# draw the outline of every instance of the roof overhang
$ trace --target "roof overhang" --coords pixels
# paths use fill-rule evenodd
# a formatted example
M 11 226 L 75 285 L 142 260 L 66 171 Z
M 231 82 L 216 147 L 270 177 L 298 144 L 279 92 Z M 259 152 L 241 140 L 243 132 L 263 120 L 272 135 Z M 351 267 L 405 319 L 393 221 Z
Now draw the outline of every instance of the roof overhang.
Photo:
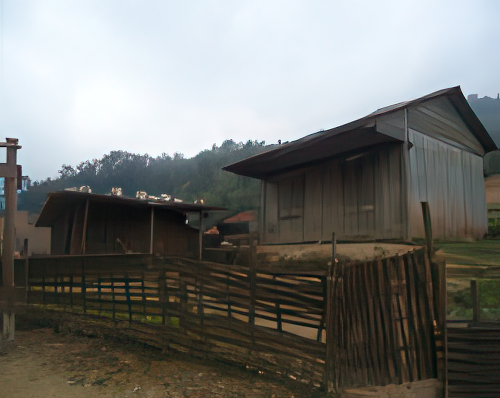
M 212 211 L 223 211 L 228 209 L 220 207 L 207 206 L 197 204 L 170 202 L 142 199 L 130 198 L 120 196 L 104 195 L 75 191 L 61 191 L 49 193 L 35 225 L 37 227 L 51 227 L 60 214 L 70 205 L 85 202 L 89 199 L 89 203 L 96 204 L 96 203 L 114 205 L 121 205 L 139 208 L 156 208 L 185 214 L 188 213 L 198 213 Z
M 265 152 L 226 166 L 222 169 L 240 175 L 261 179 L 265 179 L 271 176 L 336 157 L 347 156 L 356 152 L 361 152 L 369 148 L 404 141 L 404 130 L 380 122 L 379 117 L 414 107 L 439 97 L 446 96 L 487 153 L 496 150 L 497 147 L 490 136 L 469 105 L 459 86 L 435 92 L 411 101 L 403 102 L 380 109 L 365 117 L 332 129 L 315 133 Z
M 395 134 L 388 134 L 380 132 L 374 124 L 370 126 L 361 126 L 343 129 L 339 128 L 313 134 L 290 143 L 281 146 L 275 149 L 243 160 L 224 167 L 223 169 L 237 174 L 260 179 L 265 179 L 274 175 L 286 172 L 299 167 L 303 167 L 342 156 L 349 156 L 376 146 L 387 144 L 400 143 L 404 140 Z

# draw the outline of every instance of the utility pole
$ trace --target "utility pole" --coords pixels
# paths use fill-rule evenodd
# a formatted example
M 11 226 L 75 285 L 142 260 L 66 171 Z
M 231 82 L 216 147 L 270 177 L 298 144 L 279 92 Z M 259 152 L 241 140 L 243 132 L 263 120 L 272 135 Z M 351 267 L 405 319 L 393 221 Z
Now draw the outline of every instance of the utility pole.
M 15 304 L 25 301 L 24 298 L 25 289 L 14 288 L 14 261 L 15 239 L 15 216 L 17 208 L 17 186 L 16 182 L 17 174 L 17 150 L 21 148 L 18 144 L 18 139 L 12 138 L 7 138 L 5 142 L 0 142 L 0 147 L 5 147 L 7 152 L 6 157 L 6 163 L 0 163 L 0 177 L 4 177 L 5 181 L 4 185 L 5 209 L 4 229 L 2 247 L 2 273 L 3 285 L 0 289 L 0 308 L 3 313 L 3 338 L 8 341 L 13 341 L 15 333 Z

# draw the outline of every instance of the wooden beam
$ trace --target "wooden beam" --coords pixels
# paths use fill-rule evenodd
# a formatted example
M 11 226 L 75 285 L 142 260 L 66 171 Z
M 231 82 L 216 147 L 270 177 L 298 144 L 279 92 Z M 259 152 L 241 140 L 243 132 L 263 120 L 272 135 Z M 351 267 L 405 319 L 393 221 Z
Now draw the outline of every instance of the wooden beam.
M 199 259 L 201 262 L 203 252 L 202 254 L 203 228 L 203 212 L 204 211 L 200 210 L 200 214 L 199 221 L 200 219 L 199 232 Z
M 86 203 L 84 218 L 83 228 L 82 235 L 82 254 L 85 254 L 86 252 L 86 236 L 88 220 L 89 202 L 89 198 L 87 198 Z
M 153 254 L 154 248 L 154 207 L 151 207 L 151 211 L 150 230 L 150 254 Z
M 479 292 L 478 285 L 476 280 L 471 280 L 470 282 L 471 294 L 472 303 L 473 315 L 473 321 L 475 322 L 479 322 L 480 320 L 480 307 Z

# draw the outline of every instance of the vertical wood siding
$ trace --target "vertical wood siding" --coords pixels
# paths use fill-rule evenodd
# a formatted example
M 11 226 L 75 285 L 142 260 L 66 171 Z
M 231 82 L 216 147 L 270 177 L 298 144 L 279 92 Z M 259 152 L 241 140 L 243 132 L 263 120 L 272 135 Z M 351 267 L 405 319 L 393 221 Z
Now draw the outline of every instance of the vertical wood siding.
M 414 130 L 409 128 L 409 140 L 415 145 L 409 150 L 410 166 L 410 212 L 409 216 L 410 238 L 419 237 L 424 237 L 424 230 L 420 202 L 425 201 L 429 202 L 432 218 L 433 236 L 442 239 L 453 239 L 466 237 L 475 238 L 481 238 L 487 230 L 486 203 L 483 174 L 483 161 L 482 157 L 460 149 Z
M 264 217 L 265 229 L 263 243 L 288 243 L 330 240 L 332 232 L 336 233 L 339 239 L 403 239 L 403 213 L 401 203 L 402 194 L 401 179 L 401 145 L 391 145 L 381 150 L 355 158 L 331 160 L 312 167 L 281 176 L 271 181 L 266 181 Z
M 470 131 L 450 102 L 447 98 L 439 98 L 432 101 L 427 102 L 409 110 L 409 127 L 417 131 L 423 132 L 430 137 L 436 138 L 443 142 L 450 144 L 459 148 L 473 152 L 483 157 L 485 153 L 480 143 Z

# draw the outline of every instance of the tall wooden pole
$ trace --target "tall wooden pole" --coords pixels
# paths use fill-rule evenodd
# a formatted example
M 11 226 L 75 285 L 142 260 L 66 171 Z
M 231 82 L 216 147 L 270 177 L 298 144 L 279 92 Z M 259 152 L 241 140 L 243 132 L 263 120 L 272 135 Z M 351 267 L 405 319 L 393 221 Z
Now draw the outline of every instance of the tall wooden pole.
M 86 253 L 86 246 L 87 226 L 88 222 L 89 202 L 89 198 L 87 198 L 86 203 L 84 217 L 83 227 L 82 232 L 82 236 L 81 253 L 84 254 Z
M 4 185 L 5 207 L 4 232 L 2 246 L 2 266 L 3 288 L 7 295 L 9 304 L 12 305 L 14 301 L 14 261 L 15 239 L 15 215 L 17 207 L 17 188 L 16 184 L 17 168 L 17 149 L 19 148 L 17 139 L 7 138 L 5 145 L 7 151 L 6 158 L 7 162 L 4 172 L 5 183 Z M 3 314 L 3 338 L 9 341 L 13 341 L 15 333 L 15 314 L 12 308 L 5 308 Z
M 199 219 L 200 223 L 199 230 L 199 259 L 201 262 L 202 258 L 202 253 L 203 235 L 203 212 L 204 211 L 200 210 L 200 215 Z
M 153 254 L 154 250 L 154 207 L 151 207 L 151 211 L 150 230 L 150 254 Z

